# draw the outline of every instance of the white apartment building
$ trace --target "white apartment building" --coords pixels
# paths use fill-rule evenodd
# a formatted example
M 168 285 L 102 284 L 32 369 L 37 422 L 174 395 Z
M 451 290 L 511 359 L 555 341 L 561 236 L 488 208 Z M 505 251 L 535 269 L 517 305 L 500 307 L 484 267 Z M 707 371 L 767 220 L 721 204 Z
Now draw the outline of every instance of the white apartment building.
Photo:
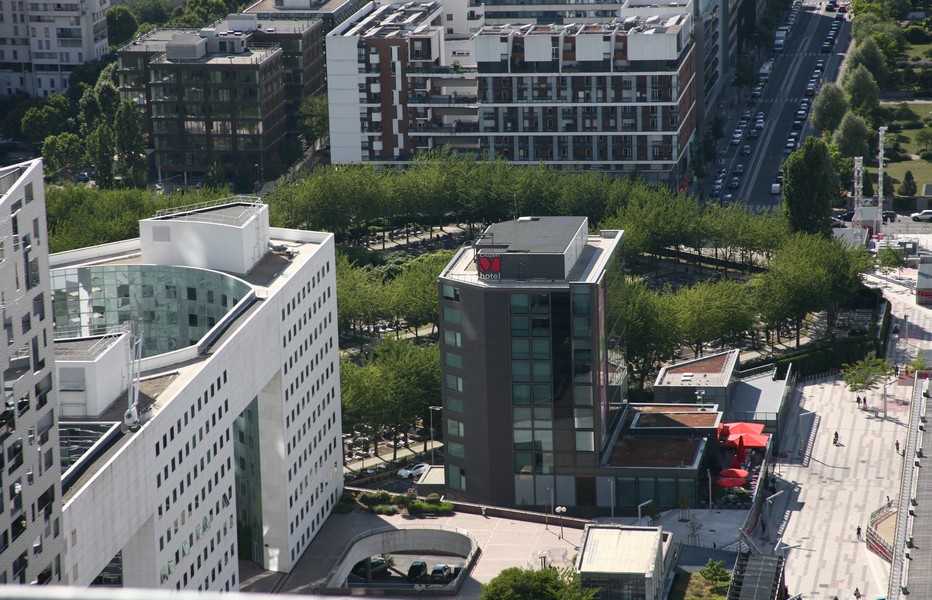
M 110 0 L 0 0 L 0 94 L 8 95 L 20 90 L 40 98 L 66 90 L 71 73 L 82 63 L 105 56 L 108 46 L 106 12 L 110 5 Z
M 63 582 L 86 587 L 116 562 L 116 577 L 126 587 L 211 590 L 239 589 L 238 559 L 252 559 L 267 570 L 290 571 L 331 512 L 342 492 L 341 418 L 333 234 L 270 228 L 267 207 L 256 198 L 237 197 L 171 211 L 140 222 L 141 238 L 57 254 L 51 260 L 63 437 L 68 434 L 63 490 Z
M 0 364 L 5 403 L 0 418 L 0 578 L 0 583 L 54 583 L 60 581 L 62 545 L 61 509 L 61 486 L 55 392 L 53 388 L 52 319 L 42 160 L 38 159 L 0 168 L 0 309 L 2 313 L 5 344 L 0 345 Z
M 527 23 L 483 26 L 467 37 L 448 34 L 446 24 L 457 19 L 437 2 L 368 5 L 327 35 L 332 161 L 336 163 L 370 162 L 393 164 L 408 162 L 417 152 L 447 145 L 461 152 L 495 156 L 520 164 L 623 173 L 636 171 L 658 183 L 678 184 L 689 175 L 690 146 L 697 127 L 697 98 L 703 94 L 701 73 L 697 76 L 697 51 L 693 38 L 693 8 L 691 2 L 630 0 L 617 10 L 618 17 L 599 23 L 558 25 Z

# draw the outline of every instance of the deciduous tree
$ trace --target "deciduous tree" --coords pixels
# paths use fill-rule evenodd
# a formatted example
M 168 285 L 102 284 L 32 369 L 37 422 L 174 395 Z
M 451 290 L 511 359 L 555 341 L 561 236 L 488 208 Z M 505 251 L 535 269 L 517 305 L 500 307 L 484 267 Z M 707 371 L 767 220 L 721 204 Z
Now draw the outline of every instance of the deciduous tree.
M 915 196 L 917 192 L 917 185 L 913 174 L 911 170 L 907 170 L 904 174 L 903 180 L 897 191 L 898 194 L 902 196 Z
M 855 47 L 850 51 L 845 68 L 849 70 L 863 64 L 872 75 L 878 86 L 882 88 L 887 80 L 888 75 L 888 71 L 884 56 L 878 47 L 877 43 L 873 37 L 867 37 L 855 45 Z
M 790 224 L 794 231 L 818 234 L 826 236 L 830 235 L 830 220 L 832 203 L 839 193 L 839 183 L 827 145 L 820 138 L 808 137 L 803 144 L 802 148 L 789 156 L 784 164 L 783 202 Z
M 87 160 L 93 166 L 95 180 L 98 186 L 105 189 L 113 187 L 113 172 L 114 138 L 112 129 L 105 124 L 101 124 L 90 133 L 86 140 L 86 152 Z
M 147 164 L 145 156 L 145 138 L 142 128 L 140 111 L 132 101 L 124 101 L 116 111 L 113 130 L 114 136 L 113 144 L 116 159 L 115 172 L 121 179 L 121 187 L 144 187 L 147 179 Z
M 813 104 L 811 121 L 814 128 L 831 135 L 841 122 L 848 109 L 848 102 L 842 89 L 833 83 L 826 83 L 820 90 Z
M 649 290 L 642 280 L 629 280 L 624 287 L 623 297 L 625 325 L 626 357 L 632 373 L 632 380 L 642 389 L 648 376 L 654 373 L 663 362 L 672 359 L 681 339 L 677 330 L 678 325 L 671 294 L 662 294 Z
M 124 5 L 114 5 L 107 9 L 106 13 L 108 40 L 112 46 L 119 46 L 132 39 L 138 27 L 138 23 L 136 18 L 128 7 Z
M 329 106 L 327 93 L 323 92 L 316 95 L 304 98 L 300 104 L 297 117 L 301 134 L 308 145 L 312 145 L 316 140 L 326 138 L 329 134 Z
M 66 132 L 58 135 L 51 135 L 45 138 L 42 149 L 42 153 L 46 167 L 46 174 L 51 176 L 61 181 L 70 181 L 73 174 L 79 167 L 84 154 L 80 138 L 76 134 Z
M 845 114 L 840 125 L 833 135 L 833 140 L 840 154 L 847 157 L 862 156 L 868 155 L 868 140 L 871 132 L 863 118 L 851 112 Z
M 863 117 L 871 117 L 879 105 L 879 88 L 873 76 L 863 64 L 850 69 L 846 69 L 842 81 L 842 86 L 848 97 L 851 109 Z
M 598 590 L 583 588 L 577 575 L 570 569 L 561 570 L 553 569 L 545 569 L 535 570 L 515 568 L 509 568 L 501 571 L 498 575 L 482 586 L 480 594 L 480 600 L 593 600 L 598 597 Z

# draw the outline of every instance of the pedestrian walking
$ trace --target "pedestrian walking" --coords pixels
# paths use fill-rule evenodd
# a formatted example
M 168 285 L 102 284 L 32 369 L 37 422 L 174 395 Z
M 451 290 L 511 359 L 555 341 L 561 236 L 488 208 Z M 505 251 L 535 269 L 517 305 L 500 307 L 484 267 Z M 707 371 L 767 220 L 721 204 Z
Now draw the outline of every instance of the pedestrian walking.
M 857 539 L 860 540 L 862 539 L 862 529 L 859 525 L 856 530 Z
M 861 408 L 861 399 L 859 396 L 856 401 L 859 409 Z
M 899 365 L 897 364 L 898 365 L 894 365 L 894 369 L 895 375 L 897 378 L 899 374 Z
M 858 588 L 856 587 L 854 591 L 854 597 L 858 600 L 862 597 L 862 595 Z
M 838 446 L 839 444 L 839 435 L 837 431 L 834 434 L 833 441 L 833 445 Z
M 900 444 L 899 440 L 896 440 L 895 445 L 896 451 L 898 455 L 900 452 Z

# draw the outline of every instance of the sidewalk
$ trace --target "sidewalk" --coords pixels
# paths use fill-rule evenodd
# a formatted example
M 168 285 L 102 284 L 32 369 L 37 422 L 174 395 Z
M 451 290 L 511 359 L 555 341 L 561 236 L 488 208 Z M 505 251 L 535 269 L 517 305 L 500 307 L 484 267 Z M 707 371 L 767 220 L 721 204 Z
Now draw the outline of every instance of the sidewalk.
M 770 537 L 754 537 L 766 552 L 778 546 L 786 556 L 786 584 L 791 594 L 800 594 L 808 600 L 851 597 L 856 587 L 866 599 L 886 595 L 890 565 L 869 550 L 863 540 L 857 539 L 856 530 L 859 526 L 866 532 L 870 513 L 886 503 L 888 495 L 895 503 L 902 471 L 902 457 L 896 452 L 896 441 L 905 442 L 912 383 L 911 378 L 900 378 L 887 387 L 887 420 L 883 418 L 882 389 L 867 393 L 867 409 L 858 409 L 854 394 L 848 391 L 840 377 L 827 377 L 800 384 L 796 397 L 799 406 L 791 411 L 775 473 L 781 484 L 769 513 L 768 530 Z M 882 288 L 900 328 L 900 337 L 890 348 L 890 357 L 902 364 L 921 350 L 932 347 L 932 310 L 917 306 L 907 279 L 899 281 L 867 275 L 867 284 Z M 833 446 L 832 439 L 835 432 L 839 434 L 840 446 Z M 909 315 L 908 328 L 902 319 Z
M 344 462 L 344 473 L 360 473 L 375 474 L 378 466 L 391 466 L 394 449 L 380 444 L 379 449 L 379 455 L 362 459 Z M 439 441 L 412 442 L 409 448 L 405 447 L 397 449 L 397 463 L 409 462 L 411 458 L 418 454 L 434 449 L 439 451 L 443 449 L 443 442 Z

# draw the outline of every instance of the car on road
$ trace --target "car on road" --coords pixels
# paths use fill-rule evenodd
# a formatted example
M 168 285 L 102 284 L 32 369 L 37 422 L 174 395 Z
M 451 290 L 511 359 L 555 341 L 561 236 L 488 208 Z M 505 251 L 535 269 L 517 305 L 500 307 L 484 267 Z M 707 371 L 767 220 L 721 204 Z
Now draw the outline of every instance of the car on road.
M 404 467 L 397 472 L 397 476 L 401 478 L 419 477 L 425 473 L 430 467 L 430 465 L 426 463 L 419 463 L 415 465 Z
M 882 211 L 882 218 L 884 222 L 896 222 L 898 215 L 895 211 Z
M 751 111 L 747 110 L 746 110 L 742 113 L 742 119 L 745 120 L 750 120 L 751 116 Z
M 77 181 L 79 182 L 86 183 L 90 181 L 90 176 L 88 172 L 80 172 L 77 176 Z
M 710 197 L 713 198 L 719 198 L 721 195 L 721 187 L 713 187 L 712 192 L 711 190 Z
M 438 564 L 433 566 L 430 576 L 431 582 L 448 582 L 452 577 L 453 573 L 452 568 L 448 565 L 442 564 Z
M 831 51 L 833 44 L 828 41 L 824 41 L 821 47 L 821 52 L 826 53 Z
M 803 119 L 807 118 L 808 114 L 806 111 L 802 110 L 798 110 L 795 115 L 795 119 Z
M 732 137 L 731 140 L 731 145 L 739 145 L 742 139 L 742 134 L 735 132 Z
M 914 221 L 932 221 L 932 209 L 927 209 L 920 212 L 910 214 L 910 218 Z
M 408 570 L 406 578 L 408 582 L 417 582 L 427 574 L 427 563 L 422 561 L 412 562 Z
M 778 195 L 782 193 L 782 184 L 780 183 L 772 183 L 770 193 L 773 195 Z
M 794 129 L 801 129 L 803 125 L 803 120 L 799 119 L 795 119 L 792 125 L 793 130 Z
M 784 153 L 793 153 L 796 149 L 797 143 L 795 139 L 788 139 L 785 145 L 784 149 Z
M 751 129 L 748 133 L 748 138 L 753 140 L 757 138 L 759 134 L 759 130 L 757 129 Z
M 784 175 L 784 171 L 781 167 L 778 171 L 777 175 L 776 180 L 779 184 L 783 182 Z
M 808 111 L 810 107 L 810 103 L 808 99 L 805 99 L 800 102 L 799 109 L 800 110 L 809 112 Z
M 763 84 L 759 83 L 758 82 L 753 89 L 751 94 L 753 98 L 759 98 L 762 94 L 763 88 Z
M 836 19 L 841 20 L 845 18 L 842 15 L 848 12 L 848 7 L 845 5 L 840 5 L 837 10 Z
M 724 206 L 728 206 L 732 204 L 734 200 L 733 194 L 729 193 L 730 194 L 725 194 L 721 200 L 721 205 Z
M 805 95 L 808 96 L 815 96 L 816 86 L 813 82 L 811 82 L 807 84 L 805 91 Z
M 722 169 L 721 167 L 717 173 L 717 179 L 724 179 L 725 175 L 727 177 L 728 169 L 723 167 Z
M 745 169 L 745 168 L 743 164 L 736 164 L 734 170 L 734 174 L 736 175 L 740 175 L 744 173 Z
M 744 156 L 749 156 L 751 153 L 751 146 L 749 145 L 744 145 L 742 149 L 741 154 Z
M 824 69 L 825 65 L 825 61 L 822 59 L 818 59 L 815 64 L 816 68 L 823 69 Z
M 846 223 L 842 220 L 838 218 L 833 216 L 834 217 L 830 217 L 831 221 L 831 224 L 833 228 L 844 228 Z
M 728 189 L 738 189 L 740 186 L 740 179 L 737 177 L 733 177 L 729 183 L 728 187 L 730 188 Z
M 765 121 L 762 119 L 758 119 L 755 125 L 755 129 L 759 130 L 763 130 L 765 127 Z

